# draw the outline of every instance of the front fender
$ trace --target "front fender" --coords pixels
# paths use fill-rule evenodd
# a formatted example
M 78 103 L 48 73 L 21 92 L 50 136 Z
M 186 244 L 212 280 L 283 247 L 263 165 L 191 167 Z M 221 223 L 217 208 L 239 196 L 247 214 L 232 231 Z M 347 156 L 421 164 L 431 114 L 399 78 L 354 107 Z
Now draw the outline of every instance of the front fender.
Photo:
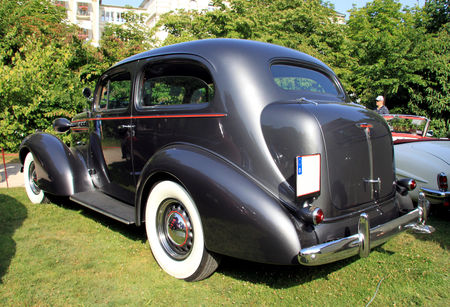
M 46 133 L 36 133 L 26 137 L 22 142 L 19 151 L 21 162 L 23 163 L 28 152 L 32 152 L 35 164 L 37 177 L 37 183 L 40 188 L 48 193 L 60 196 L 69 196 L 75 193 L 89 190 L 93 188 L 92 183 L 89 177 L 86 163 L 81 154 L 68 148 L 61 140 L 54 136 Z
M 294 224 L 293 218 L 277 199 L 241 170 L 231 163 L 204 149 L 186 144 L 177 144 L 163 149 L 153 156 L 142 171 L 138 184 L 136 221 L 142 221 L 144 208 L 150 187 L 162 178 L 163 174 L 169 175 L 180 182 L 186 189 L 194 200 L 200 213 L 204 230 L 206 247 L 211 251 L 238 258 L 265 263 L 284 264 L 291 264 L 298 263 L 296 257 L 300 249 L 299 235 Z

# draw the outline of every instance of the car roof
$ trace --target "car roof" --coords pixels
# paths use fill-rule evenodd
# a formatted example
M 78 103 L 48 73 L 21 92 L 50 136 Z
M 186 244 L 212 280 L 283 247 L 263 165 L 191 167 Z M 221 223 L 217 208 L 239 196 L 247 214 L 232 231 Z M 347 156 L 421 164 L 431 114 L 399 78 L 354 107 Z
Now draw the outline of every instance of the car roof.
M 191 41 L 167 46 L 136 54 L 117 63 L 114 67 L 131 62 L 157 56 L 183 54 L 190 54 L 199 56 L 214 64 L 222 62 L 236 56 L 243 58 L 249 62 L 270 61 L 276 59 L 289 59 L 311 64 L 318 66 L 329 73 L 334 74 L 330 68 L 318 59 L 296 50 L 268 43 L 259 42 L 250 40 L 236 39 L 222 39 L 210 39 Z

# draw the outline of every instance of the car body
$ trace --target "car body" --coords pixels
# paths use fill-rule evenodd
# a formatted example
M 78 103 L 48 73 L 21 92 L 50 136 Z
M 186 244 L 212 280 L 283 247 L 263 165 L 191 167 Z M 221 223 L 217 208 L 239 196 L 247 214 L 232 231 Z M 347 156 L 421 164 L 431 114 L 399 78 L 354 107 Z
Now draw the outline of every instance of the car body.
M 429 131 L 429 119 L 423 116 L 391 114 L 383 116 L 386 120 L 391 128 L 394 146 L 396 171 L 398 178 L 413 178 L 417 184 L 417 188 L 409 193 L 413 200 L 417 202 L 419 190 L 423 192 L 432 205 L 442 205 L 447 208 L 450 207 L 450 192 L 448 189 L 448 176 L 450 173 L 450 140 L 445 138 L 433 138 L 426 135 L 432 135 Z
M 24 163 L 25 182 L 37 202 L 46 194 L 65 196 L 78 203 L 128 224 L 145 225 L 151 249 L 159 265 L 172 276 L 191 281 L 204 279 L 216 269 L 220 254 L 262 263 L 320 265 L 356 255 L 367 256 L 371 248 L 381 244 L 400 231 L 423 224 L 425 201 L 414 208 L 406 190 L 408 183 L 395 181 L 391 135 L 385 121 L 375 113 L 351 102 L 335 74 L 326 65 L 314 58 L 294 50 L 270 44 L 244 40 L 214 39 L 177 44 L 142 53 L 119 62 L 100 77 L 95 90 L 91 109 L 71 119 L 57 119 L 53 124 L 58 132 L 71 130 L 73 141 L 69 147 L 51 134 L 37 133 L 24 138 L 19 156 Z

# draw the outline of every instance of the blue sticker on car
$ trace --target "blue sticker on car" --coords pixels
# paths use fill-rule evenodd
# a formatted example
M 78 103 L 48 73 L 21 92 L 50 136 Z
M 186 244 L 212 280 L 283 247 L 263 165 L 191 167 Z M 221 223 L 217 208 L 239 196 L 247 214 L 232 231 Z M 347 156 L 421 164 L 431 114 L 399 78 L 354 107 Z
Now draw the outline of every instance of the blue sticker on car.
M 301 175 L 302 173 L 302 157 L 297 157 L 297 163 L 298 175 Z

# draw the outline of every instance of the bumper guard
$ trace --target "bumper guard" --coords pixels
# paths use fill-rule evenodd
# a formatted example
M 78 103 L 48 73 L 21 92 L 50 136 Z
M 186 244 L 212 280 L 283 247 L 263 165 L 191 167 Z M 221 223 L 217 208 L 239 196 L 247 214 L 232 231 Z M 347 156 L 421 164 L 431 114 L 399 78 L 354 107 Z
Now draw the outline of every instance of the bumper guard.
M 435 229 L 431 226 L 425 225 L 427 216 L 428 201 L 425 198 L 424 193 L 419 193 L 418 206 L 416 209 L 402 216 L 383 224 L 370 228 L 369 219 L 367 213 L 362 213 L 359 218 L 358 227 L 358 233 L 351 236 L 332 241 L 306 248 L 300 250 L 298 256 L 298 260 L 300 264 L 308 266 L 320 265 L 333 262 L 360 254 L 360 257 L 366 257 L 370 254 L 370 249 L 380 245 L 399 233 L 409 229 L 416 233 L 431 234 Z

